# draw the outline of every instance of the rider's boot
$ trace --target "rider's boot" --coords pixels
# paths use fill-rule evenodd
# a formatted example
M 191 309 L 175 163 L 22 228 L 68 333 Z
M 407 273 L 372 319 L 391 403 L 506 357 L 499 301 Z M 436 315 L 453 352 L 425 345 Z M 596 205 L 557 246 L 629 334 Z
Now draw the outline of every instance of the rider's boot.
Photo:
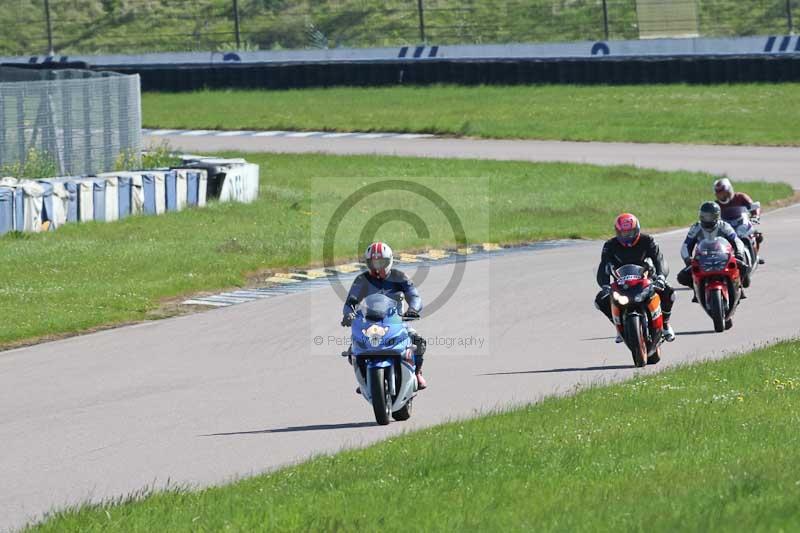
M 347 357 L 349 363 L 353 365 L 352 356 L 352 346 L 350 346 L 347 351 L 343 351 L 341 354 L 342 357 Z M 360 386 L 357 386 L 355 390 L 356 394 L 360 395 L 361 391 Z
M 415 362 L 416 368 L 415 372 L 417 380 L 418 390 L 422 390 L 427 388 L 427 383 L 421 372 L 424 360 L 424 355 L 426 351 L 427 341 L 416 332 L 410 334 L 412 342 L 416 347 L 415 352 Z
M 663 324 L 663 329 L 662 329 L 664 337 L 667 342 L 673 342 L 676 337 L 675 333 L 672 327 L 669 323 L 668 317 L 666 317 L 666 313 L 664 313 L 665 317 Z
M 416 368 L 415 372 L 417 380 L 417 386 L 418 384 L 417 390 L 422 390 L 427 388 L 427 383 L 421 372 L 421 370 L 424 360 L 424 358 L 418 354 L 415 356 Z

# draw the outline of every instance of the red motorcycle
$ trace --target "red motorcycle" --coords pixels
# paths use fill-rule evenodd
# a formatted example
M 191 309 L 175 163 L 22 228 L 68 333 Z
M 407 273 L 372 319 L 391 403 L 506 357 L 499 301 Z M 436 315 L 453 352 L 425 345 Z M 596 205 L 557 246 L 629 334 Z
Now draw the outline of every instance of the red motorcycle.
M 696 247 L 691 265 L 695 294 L 700 304 L 713 320 L 715 332 L 720 332 L 732 328 L 732 318 L 740 301 L 742 292 L 742 284 L 739 266 L 735 258 L 733 249 L 729 242 L 723 238 L 719 237 L 712 240 L 703 240 Z
M 624 265 L 611 272 L 613 280 L 611 286 L 612 313 L 615 323 L 621 325 L 622 329 L 621 333 L 626 345 L 630 349 L 635 367 L 642 367 L 660 362 L 660 347 L 663 342 L 663 320 L 660 303 L 660 298 L 649 276 L 649 269 L 636 265 Z

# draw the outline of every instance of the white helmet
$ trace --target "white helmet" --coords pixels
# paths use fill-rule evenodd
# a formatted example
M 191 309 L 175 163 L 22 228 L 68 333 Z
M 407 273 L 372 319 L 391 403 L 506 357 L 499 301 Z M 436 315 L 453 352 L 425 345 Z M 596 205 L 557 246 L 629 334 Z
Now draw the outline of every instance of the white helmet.
M 380 242 L 374 242 L 366 250 L 364 256 L 365 263 L 371 275 L 380 279 L 386 279 L 391 271 L 393 260 L 393 253 L 391 249 L 387 244 Z
M 730 202 L 734 195 L 734 190 L 732 184 L 728 178 L 724 178 L 714 181 L 714 190 L 716 197 L 717 201 L 721 204 L 726 204 Z

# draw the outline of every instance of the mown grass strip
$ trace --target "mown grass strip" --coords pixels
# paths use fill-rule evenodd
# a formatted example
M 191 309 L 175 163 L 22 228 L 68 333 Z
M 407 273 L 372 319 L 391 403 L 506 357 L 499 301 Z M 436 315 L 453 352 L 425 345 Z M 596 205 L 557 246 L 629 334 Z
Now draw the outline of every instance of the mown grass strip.
M 562 86 L 467 87 L 451 86 L 377 88 L 342 88 L 277 91 L 205 91 L 175 94 L 147 93 L 143 95 L 143 121 L 146 127 L 158 128 L 252 130 L 365 131 L 414 132 L 498 138 L 552 139 L 557 140 L 776 145 L 800 145 L 800 121 L 786 109 L 800 109 L 800 83 L 697 86 L 699 85 L 607 86 Z
M 206 208 L 154 217 L 134 217 L 115 223 L 70 224 L 53 233 L 6 235 L 0 239 L 0 314 L 8 318 L 0 322 L 0 344 L 146 318 L 166 299 L 244 285 L 254 272 L 320 263 L 324 230 L 331 215 L 350 193 L 366 184 L 389 178 L 406 179 L 429 186 L 441 194 L 457 211 L 470 243 L 523 241 L 556 238 L 602 237 L 609 234 L 613 217 L 620 211 L 632 211 L 640 215 L 646 229 L 688 225 L 694 219 L 698 204 L 709 196 L 711 176 L 691 173 L 666 173 L 625 167 L 611 168 L 584 165 L 398 158 L 394 157 L 246 154 L 247 158 L 261 164 L 261 197 L 253 204 L 212 204 Z M 429 229 L 430 237 L 419 236 L 408 223 L 396 221 L 381 226 L 377 236 L 391 243 L 396 250 L 429 248 L 456 244 L 448 221 L 429 201 L 410 193 L 386 192 L 358 205 L 341 223 L 334 252 L 337 258 L 355 258 L 359 251 L 359 233 L 370 218 L 388 209 L 401 209 L 419 214 Z M 793 194 L 789 185 L 755 183 L 736 185 L 765 203 Z
M 465 422 L 450 423 L 392 439 L 362 450 L 348 451 L 219 488 L 159 493 L 138 501 L 86 507 L 57 514 L 31 531 L 186 531 L 209 530 L 396 531 L 521 530 L 554 531 L 787 531 L 800 529 L 797 501 L 800 496 L 800 435 L 800 342 L 787 342 L 723 361 L 703 363 L 640 377 L 614 386 L 592 388 L 571 396 Z

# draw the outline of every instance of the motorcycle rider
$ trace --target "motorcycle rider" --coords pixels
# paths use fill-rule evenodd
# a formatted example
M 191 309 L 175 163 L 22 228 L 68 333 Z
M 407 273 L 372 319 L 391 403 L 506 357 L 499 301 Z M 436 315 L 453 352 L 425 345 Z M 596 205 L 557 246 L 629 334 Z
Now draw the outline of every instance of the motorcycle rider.
M 699 221 L 690 228 L 685 239 L 681 249 L 681 255 L 686 267 L 678 273 L 677 279 L 680 284 L 692 288 L 693 282 L 691 271 L 692 254 L 698 242 L 705 239 L 713 240 L 718 237 L 723 237 L 730 243 L 734 250 L 735 257 L 740 267 L 742 274 L 742 283 L 744 287 L 749 286 L 749 265 L 747 265 L 744 245 L 728 222 L 721 221 L 721 208 L 716 202 L 706 201 L 699 208 Z M 697 303 L 696 294 L 692 301 Z M 742 298 L 746 297 L 742 293 Z
M 675 297 L 674 290 L 665 280 L 670 270 L 654 238 L 647 234 L 641 233 L 639 220 L 633 214 L 623 213 L 616 218 L 615 225 L 616 236 L 605 242 L 602 251 L 600 264 L 597 271 L 597 282 L 601 289 L 595 299 L 595 306 L 614 324 L 611 307 L 610 269 L 615 269 L 626 264 L 634 264 L 644 267 L 651 263 L 655 273 L 653 284 L 660 298 L 663 317 L 663 337 L 670 342 L 675 341 L 675 332 L 669 323 Z M 620 326 L 615 324 L 617 328 L 616 343 L 622 343 L 623 339 L 620 333 Z
M 403 316 L 407 318 L 419 318 L 423 306 L 421 298 L 417 289 L 410 278 L 400 270 L 392 268 L 393 262 L 393 252 L 388 245 L 382 242 L 374 242 L 365 250 L 364 257 L 367 270 L 356 277 L 349 291 L 343 310 L 343 318 L 340 324 L 344 327 L 350 327 L 355 316 L 355 307 L 367 296 L 378 293 L 384 294 L 399 301 L 400 293 L 404 296 L 408 306 L 407 310 Z M 414 329 L 407 325 L 407 329 L 412 342 L 416 346 L 415 357 L 416 374 L 419 390 L 425 389 L 427 384 L 421 372 L 427 343 Z
M 728 178 L 723 178 L 715 181 L 713 186 L 716 198 L 716 202 L 719 204 L 721 209 L 728 207 L 745 207 L 750 213 L 751 219 L 754 223 L 758 223 L 761 213 L 760 206 L 756 205 L 750 196 L 741 192 L 735 192 L 731 182 Z M 754 236 L 759 247 L 763 241 L 763 234 L 757 231 Z M 759 264 L 765 264 L 763 258 L 759 257 Z

